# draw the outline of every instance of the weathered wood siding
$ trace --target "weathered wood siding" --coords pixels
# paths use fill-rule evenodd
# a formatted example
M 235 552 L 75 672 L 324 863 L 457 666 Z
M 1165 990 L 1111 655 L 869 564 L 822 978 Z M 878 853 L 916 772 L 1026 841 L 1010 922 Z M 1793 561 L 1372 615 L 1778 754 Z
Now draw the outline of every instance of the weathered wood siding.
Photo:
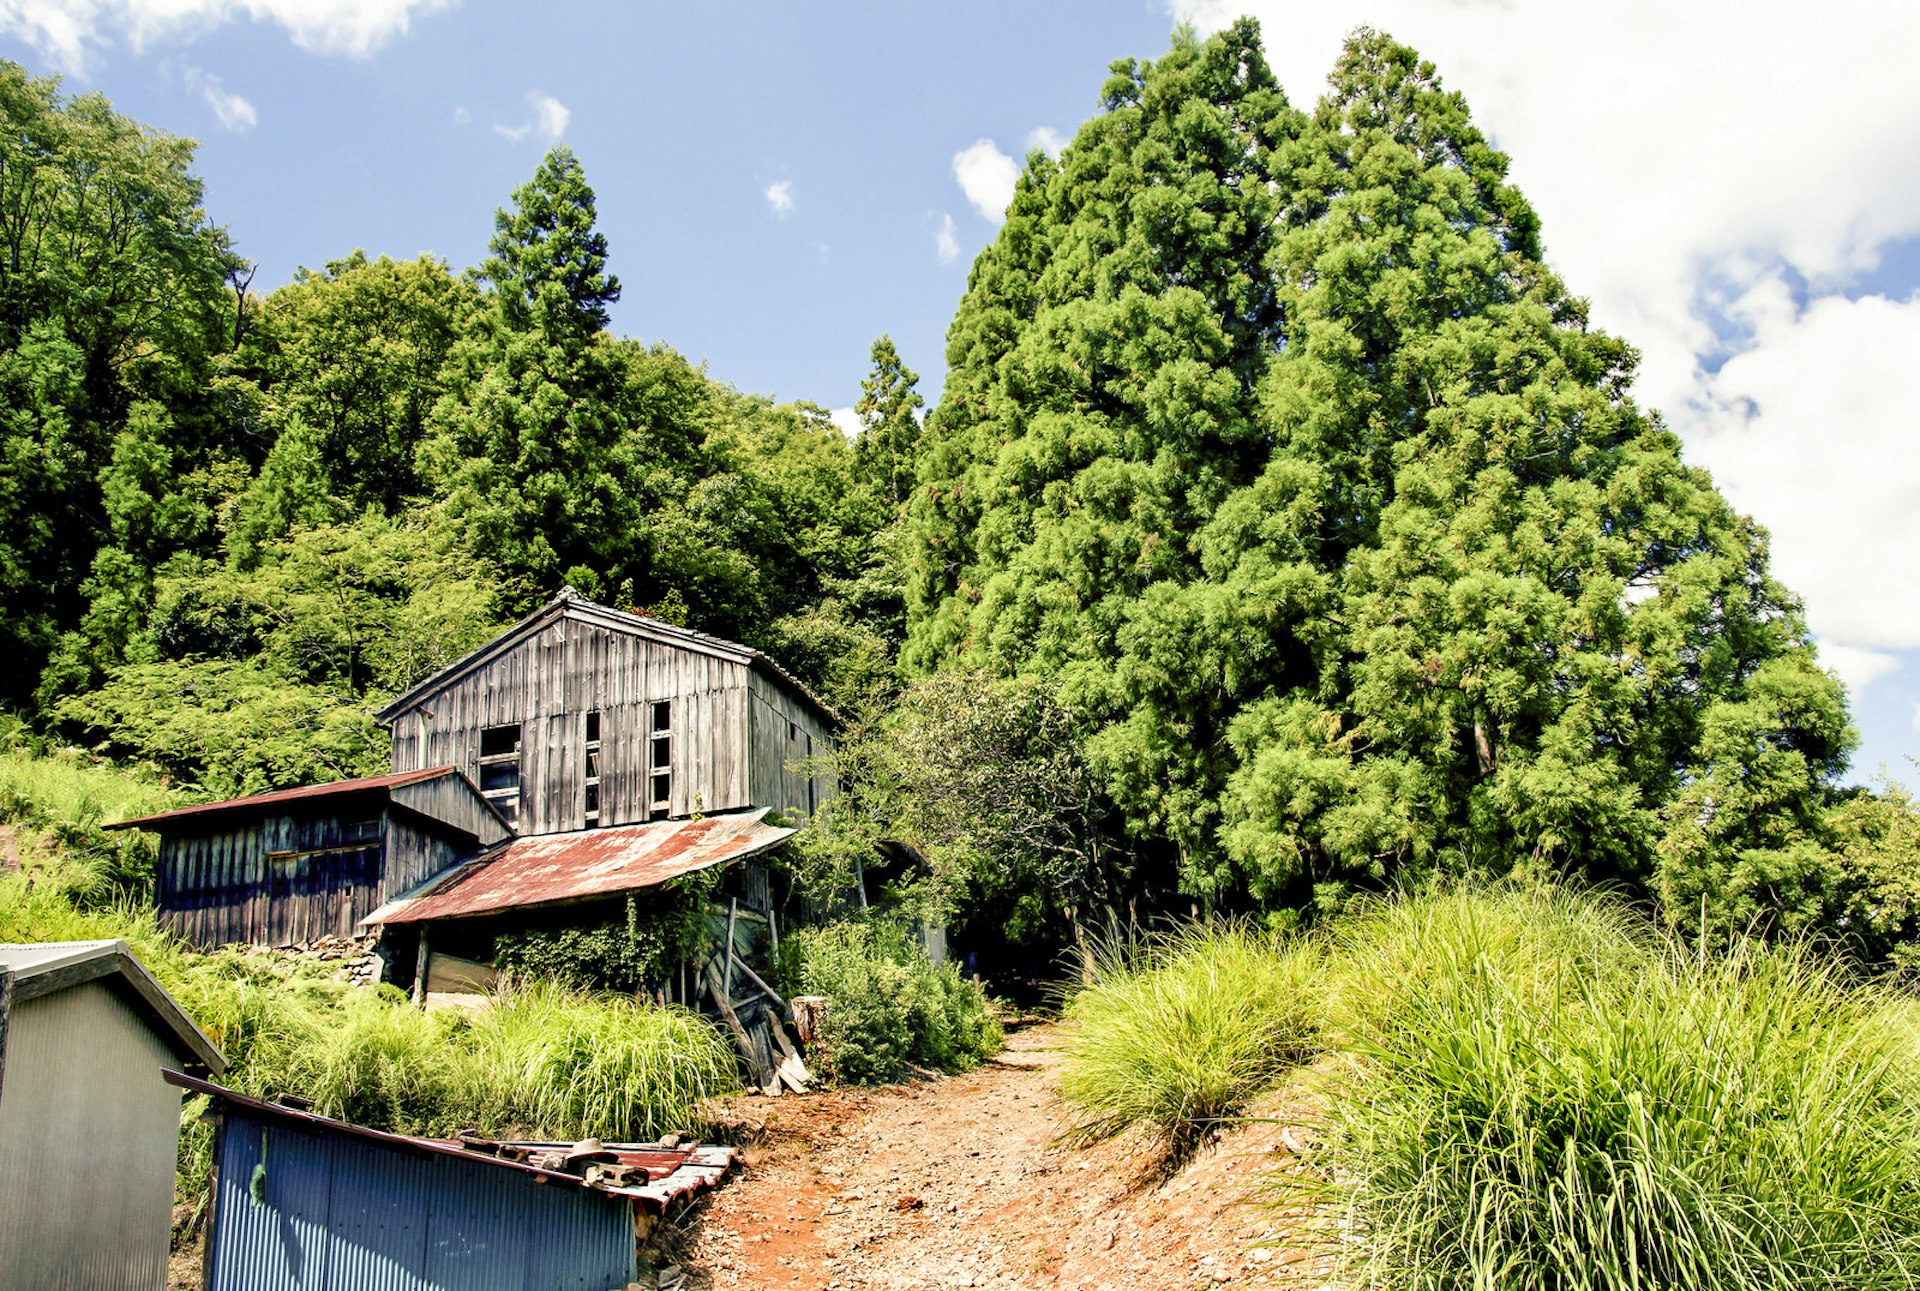
M 469 782 L 452 774 L 417 783 L 399 786 L 389 792 L 394 804 L 475 838 L 483 846 L 491 845 L 512 836 L 512 831 L 488 806 L 485 800 Z
M 750 677 L 751 719 L 748 743 L 750 748 L 752 805 L 812 813 L 824 805 L 837 792 L 837 782 L 825 762 L 831 746 L 831 733 L 815 709 L 769 676 L 756 672 Z
M 167 926 L 188 940 L 203 947 L 233 942 L 285 946 L 327 935 L 354 936 L 357 922 L 383 900 L 381 876 L 382 828 L 379 805 L 354 814 L 344 808 L 340 814 L 302 819 L 287 814 L 234 822 L 195 836 L 161 838 L 155 902 Z
M 452 764 L 478 782 L 481 733 L 489 727 L 521 726 L 519 834 L 567 832 L 585 827 L 586 714 L 600 713 L 600 826 L 634 823 L 648 819 L 650 707 L 657 700 L 671 703 L 671 816 L 716 812 L 756 805 L 743 746 L 748 718 L 748 665 L 738 660 L 564 617 L 427 695 L 393 720 L 393 769 L 399 772 Z
M 379 895 L 381 901 L 400 896 L 476 855 L 480 847 L 453 842 L 403 809 L 389 812 L 384 824 L 383 837 L 385 856 L 383 865 L 384 879 Z

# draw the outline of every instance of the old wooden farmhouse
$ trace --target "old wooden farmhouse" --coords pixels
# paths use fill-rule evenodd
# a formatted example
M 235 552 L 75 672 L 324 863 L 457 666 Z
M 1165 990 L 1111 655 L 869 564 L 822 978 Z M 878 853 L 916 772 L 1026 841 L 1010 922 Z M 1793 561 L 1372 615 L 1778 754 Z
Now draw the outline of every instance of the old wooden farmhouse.
M 697 869 L 728 865 L 779 845 L 835 792 L 826 763 L 836 719 L 803 685 L 758 650 L 588 601 L 569 589 L 489 643 L 422 681 L 375 714 L 393 732 L 390 774 L 194 806 L 122 822 L 160 835 L 157 901 L 163 920 L 194 943 L 296 944 L 323 936 L 386 929 L 398 980 L 413 977 L 421 929 L 448 929 L 437 941 L 477 959 L 484 932 L 505 918 L 566 918 L 567 908 L 621 899 Z M 748 868 L 735 885 L 750 918 L 773 915 L 765 875 Z M 432 969 L 427 954 L 417 954 L 420 976 Z

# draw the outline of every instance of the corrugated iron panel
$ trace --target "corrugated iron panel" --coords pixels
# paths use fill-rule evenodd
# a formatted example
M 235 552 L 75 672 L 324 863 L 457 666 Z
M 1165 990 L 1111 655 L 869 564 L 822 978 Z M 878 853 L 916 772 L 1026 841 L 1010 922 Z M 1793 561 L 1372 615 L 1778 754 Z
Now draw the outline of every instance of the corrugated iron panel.
M 92 1291 L 96 1288 L 160 1288 L 165 1278 L 179 1099 L 159 1074 L 173 1052 L 151 1025 L 99 979 L 22 1000 L 17 995 L 7 1023 L 5 1082 L 0 1088 L 0 1287 L 53 1291 Z M 89 1149 L 101 1145 L 111 1161 L 100 1169 L 89 1163 Z
M 329 1152 L 326 1139 L 229 1114 L 219 1137 L 217 1183 L 209 1242 L 208 1291 L 299 1291 L 329 1287 L 327 1227 L 330 1184 Z M 256 1200 L 254 1178 L 258 1167 L 263 1167 Z
M 331 1134 L 321 1136 L 229 1111 L 221 1136 L 220 1175 L 209 1258 L 211 1291 L 531 1291 L 565 1287 L 601 1291 L 626 1285 L 636 1270 L 630 1201 L 597 1191 L 544 1184 L 532 1173 L 502 1168 L 497 1162 L 410 1153 L 378 1141 Z M 250 1196 L 255 1167 L 264 1163 L 263 1202 Z
M 381 907 L 362 921 L 366 924 L 418 922 L 541 905 L 650 887 L 681 875 L 758 853 L 785 840 L 796 831 L 764 823 L 765 808 L 748 812 L 516 839 L 492 853 Z

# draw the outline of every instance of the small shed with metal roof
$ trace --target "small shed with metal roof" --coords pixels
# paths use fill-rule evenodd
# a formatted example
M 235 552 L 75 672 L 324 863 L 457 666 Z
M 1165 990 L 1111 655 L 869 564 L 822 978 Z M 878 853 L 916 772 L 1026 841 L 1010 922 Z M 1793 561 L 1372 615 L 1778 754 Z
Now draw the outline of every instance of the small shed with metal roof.
M 161 836 L 154 899 L 164 924 L 187 940 L 203 946 L 233 943 L 294 946 L 326 936 L 353 937 L 365 916 L 384 902 L 511 836 L 510 825 L 461 771 L 444 765 L 190 806 L 119 822 L 107 828 L 141 828 Z
M 162 1076 L 171 1067 L 218 1075 L 227 1065 L 219 1050 L 135 957 L 123 940 L 0 945 L 0 1278 L 8 1286 L 43 1288 L 160 1288 L 166 1281 L 181 1095 Z M 112 1161 L 104 1170 L 92 1160 L 104 1143 Z
M 502 1143 L 470 1136 L 449 1140 L 391 1134 L 242 1095 L 180 1074 L 168 1078 L 194 1093 L 207 1094 L 217 1127 L 212 1212 L 208 1223 L 207 1285 L 211 1291 L 542 1291 L 553 1288 L 601 1291 L 628 1286 L 638 1271 L 638 1244 L 669 1206 L 718 1182 L 735 1159 L 734 1149 L 673 1139 L 643 1144 Z

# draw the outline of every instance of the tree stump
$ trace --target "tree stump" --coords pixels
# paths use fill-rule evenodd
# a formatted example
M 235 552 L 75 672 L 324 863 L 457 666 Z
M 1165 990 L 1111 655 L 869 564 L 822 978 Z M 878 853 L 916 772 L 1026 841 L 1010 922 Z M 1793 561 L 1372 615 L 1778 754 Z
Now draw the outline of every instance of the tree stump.
M 821 1072 L 829 1069 L 824 1034 L 824 1024 L 829 1002 L 826 997 L 803 996 L 792 999 L 789 1006 L 796 1037 L 806 1052 L 813 1072 Z

